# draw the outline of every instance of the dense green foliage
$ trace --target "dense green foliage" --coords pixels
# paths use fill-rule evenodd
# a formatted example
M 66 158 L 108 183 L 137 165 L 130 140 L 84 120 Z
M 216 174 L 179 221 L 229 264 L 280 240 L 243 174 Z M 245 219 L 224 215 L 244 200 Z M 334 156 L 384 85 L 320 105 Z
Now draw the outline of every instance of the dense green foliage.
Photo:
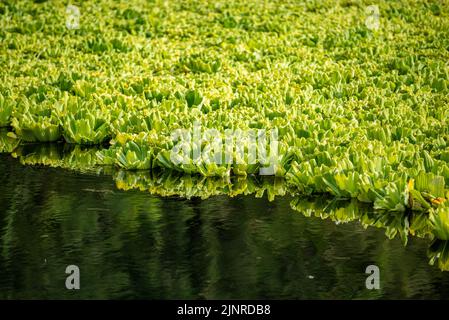
M 0 126 L 10 125 L 14 133 L 9 135 L 23 141 L 63 141 L 76 144 L 104 146 L 96 155 L 96 164 L 110 164 L 126 169 L 167 169 L 206 176 L 248 175 L 255 171 L 256 167 L 248 165 L 191 164 L 174 165 L 168 155 L 173 145 L 170 136 L 178 128 L 190 129 L 196 120 L 205 128 L 214 128 L 222 133 L 227 129 L 279 129 L 279 165 L 275 173 L 301 194 L 329 193 L 338 198 L 353 198 L 374 204 L 375 209 L 403 211 L 408 207 L 417 210 L 428 211 L 445 200 L 449 183 L 448 119 L 449 85 L 449 8 L 438 1 L 379 1 L 380 20 L 378 31 L 367 27 L 365 8 L 372 3 L 354 0 L 330 1 L 285 1 L 281 2 L 253 1 L 84 1 L 79 4 L 79 29 L 66 28 L 66 8 L 63 3 L 51 1 L 7 1 L 0 2 L 0 78 Z M 448 213 L 439 210 L 435 217 Z

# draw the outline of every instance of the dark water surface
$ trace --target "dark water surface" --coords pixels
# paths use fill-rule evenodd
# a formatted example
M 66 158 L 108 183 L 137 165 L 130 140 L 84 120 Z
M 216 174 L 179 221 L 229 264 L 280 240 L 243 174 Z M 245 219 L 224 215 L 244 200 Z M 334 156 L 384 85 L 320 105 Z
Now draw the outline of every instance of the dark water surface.
M 365 230 L 358 221 L 336 225 L 333 221 L 305 216 L 290 208 L 290 197 L 278 198 L 270 203 L 266 197 L 240 196 L 233 198 L 218 196 L 203 200 L 187 200 L 157 197 L 144 192 L 118 190 L 110 176 L 87 175 L 61 169 L 23 166 L 17 160 L 5 155 L 0 156 L 0 298 L 36 299 L 41 298 L 197 299 L 258 298 L 294 299 L 415 298 L 449 298 L 449 272 L 443 272 L 428 263 L 427 252 L 429 241 L 412 237 L 405 248 L 398 237 L 390 241 L 385 235 L 385 230 L 370 227 Z M 365 268 L 371 264 L 379 265 L 381 290 L 368 290 L 365 286 Z M 81 290 L 67 290 L 65 268 L 72 264 L 77 265 L 81 273 Z

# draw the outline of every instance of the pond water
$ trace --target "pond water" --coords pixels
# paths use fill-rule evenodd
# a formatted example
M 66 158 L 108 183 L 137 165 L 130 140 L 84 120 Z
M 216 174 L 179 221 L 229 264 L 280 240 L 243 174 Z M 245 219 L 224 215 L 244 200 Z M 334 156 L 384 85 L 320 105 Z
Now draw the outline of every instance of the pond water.
M 385 229 L 372 227 L 365 228 L 357 221 L 337 224 L 330 219 L 308 217 L 290 206 L 291 196 L 277 197 L 271 202 L 267 196 L 241 195 L 231 197 L 220 195 L 203 200 L 196 198 L 161 197 L 139 190 L 120 191 L 109 174 L 82 173 L 61 169 L 38 166 L 23 166 L 18 160 L 6 155 L 0 155 L 0 298 L 36 299 L 41 298 L 72 299 L 105 298 L 128 299 L 308 299 L 405 298 L 449 298 L 449 273 L 429 264 L 429 239 L 410 237 L 405 247 L 399 235 L 390 241 L 385 234 Z M 367 290 L 365 268 L 372 263 L 380 268 L 380 290 Z M 80 290 L 67 290 L 65 285 L 67 265 L 77 265 L 80 270 Z

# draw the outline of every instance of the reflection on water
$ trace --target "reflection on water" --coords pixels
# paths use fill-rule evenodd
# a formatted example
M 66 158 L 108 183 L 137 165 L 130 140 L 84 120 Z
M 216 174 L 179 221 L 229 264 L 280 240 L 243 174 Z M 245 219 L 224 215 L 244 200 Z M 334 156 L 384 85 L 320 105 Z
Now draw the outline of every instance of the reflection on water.
M 14 152 L 21 161 L 0 154 L 0 298 L 309 298 L 448 298 L 449 273 L 439 271 L 449 269 L 449 246 L 443 241 L 429 241 L 430 231 L 424 214 L 404 214 L 377 212 L 355 201 L 339 201 L 324 198 L 306 199 L 293 197 L 281 179 L 208 179 L 163 172 L 129 172 L 106 169 L 107 175 L 95 170 L 95 150 L 66 145 L 49 144 L 36 147 L 26 146 Z M 65 267 L 71 264 L 79 265 L 81 272 L 81 291 L 65 290 Z M 379 265 L 381 272 L 381 291 L 365 289 L 365 267 L 371 264 Z M 21 166 L 25 164 L 41 164 L 79 170 L 73 171 L 36 166 Z
M 18 139 L 12 138 L 8 136 L 8 130 L 5 128 L 1 128 L 0 126 L 0 153 L 10 153 L 14 151 L 18 146 L 20 142 L 20 140 Z

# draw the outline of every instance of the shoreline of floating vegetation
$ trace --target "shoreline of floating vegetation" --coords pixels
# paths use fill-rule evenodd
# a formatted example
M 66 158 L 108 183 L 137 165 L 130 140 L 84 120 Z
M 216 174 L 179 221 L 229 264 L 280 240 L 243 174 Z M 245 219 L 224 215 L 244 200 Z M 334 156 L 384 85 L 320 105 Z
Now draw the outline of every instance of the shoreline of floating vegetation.
M 30 142 L 65 142 L 78 145 L 103 146 L 89 157 L 98 165 L 111 165 L 127 170 L 150 170 L 164 169 L 209 177 L 248 176 L 257 171 L 259 165 L 173 164 L 169 155 L 174 142 L 169 137 L 176 129 L 191 129 L 194 123 L 223 132 L 227 129 L 277 129 L 279 134 L 279 165 L 275 173 L 301 195 L 329 194 L 338 199 L 353 199 L 372 204 L 376 210 L 426 212 L 432 225 L 443 230 L 438 236 L 449 239 L 449 219 L 449 125 L 449 10 L 436 1 L 379 1 L 380 29 L 371 31 L 365 24 L 367 4 L 359 0 L 286 2 L 256 1 L 242 4 L 237 1 L 216 2 L 126 1 L 84 1 L 79 7 L 81 15 L 79 29 L 71 31 L 65 27 L 65 6 L 49 1 L 6 1 L 0 3 L 1 44 L 0 127 L 7 127 L 8 135 L 0 138 L 0 151 L 11 153 Z
M 253 195 L 258 198 L 266 196 L 269 201 L 273 201 L 277 197 L 288 197 L 291 208 L 307 217 L 313 217 L 325 220 L 329 219 L 338 224 L 353 222 L 359 223 L 365 228 L 371 227 L 385 229 L 385 234 L 390 240 L 398 237 L 405 246 L 411 237 L 424 238 L 429 240 L 427 255 L 431 265 L 436 264 L 441 271 L 449 271 L 449 230 L 447 222 L 439 220 L 442 212 L 433 211 L 429 212 L 409 210 L 405 212 L 390 211 L 375 209 L 370 204 L 361 202 L 356 199 L 338 199 L 329 195 L 312 195 L 306 196 L 300 193 L 283 178 L 251 175 L 246 177 L 237 176 L 229 177 L 207 177 L 199 175 L 189 175 L 170 170 L 126 170 L 110 166 L 98 166 L 96 154 L 99 149 L 95 147 L 89 147 L 59 143 L 50 144 L 29 144 L 16 147 L 11 155 L 26 166 L 35 166 L 50 167 L 90 174 L 111 176 L 118 190 L 126 191 L 135 190 L 162 197 L 175 197 L 185 199 L 200 198 L 204 200 L 211 197 L 222 196 L 232 197 Z M 443 215 L 447 214 L 446 210 Z

